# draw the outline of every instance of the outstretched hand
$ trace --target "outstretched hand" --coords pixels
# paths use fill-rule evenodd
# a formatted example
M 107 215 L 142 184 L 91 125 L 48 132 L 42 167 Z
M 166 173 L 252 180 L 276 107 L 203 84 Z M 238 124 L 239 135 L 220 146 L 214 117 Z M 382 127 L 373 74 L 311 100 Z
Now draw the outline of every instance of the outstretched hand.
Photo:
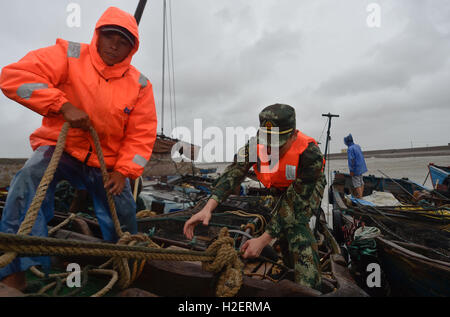
M 185 224 L 183 230 L 184 235 L 190 240 L 193 238 L 194 234 L 194 228 L 195 228 L 197 224 L 201 223 L 205 226 L 207 226 L 208 225 L 211 218 L 211 213 L 208 209 L 204 208 L 202 210 L 191 217 Z
M 197 224 L 201 223 L 206 226 L 208 225 L 210 220 L 212 216 L 212 213 L 217 206 L 218 206 L 218 202 L 215 200 L 210 198 L 207 202 L 203 209 L 191 217 L 185 224 L 183 230 L 184 235 L 190 240 L 193 238 L 194 234 L 194 228 L 195 228 Z

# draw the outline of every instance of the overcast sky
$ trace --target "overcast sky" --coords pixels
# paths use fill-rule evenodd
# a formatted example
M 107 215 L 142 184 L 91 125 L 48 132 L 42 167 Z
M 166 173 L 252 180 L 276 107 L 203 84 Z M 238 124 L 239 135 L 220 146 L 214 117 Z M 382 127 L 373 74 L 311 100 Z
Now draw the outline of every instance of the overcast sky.
M 193 128 L 194 119 L 203 118 L 203 127 L 216 126 L 224 130 L 228 127 L 258 127 L 258 112 L 266 106 L 275 103 L 287 103 L 296 108 L 298 129 L 322 142 L 324 150 L 326 119 L 321 114 L 330 112 L 341 116 L 332 120 L 332 134 L 331 152 L 338 152 L 345 147 L 342 138 L 350 132 L 364 150 L 444 145 L 450 142 L 450 0 L 394 1 L 333 0 L 172 0 L 173 33 L 177 113 L 177 125 Z M 138 1 L 124 0 L 120 1 L 4 0 L 0 2 L 0 34 L 2 42 L 0 53 L 0 67 L 16 62 L 29 51 L 54 44 L 57 38 L 86 43 L 91 41 L 95 23 L 107 7 L 116 6 L 131 13 L 135 11 Z M 140 49 L 131 63 L 149 78 L 153 85 L 159 121 L 158 132 L 161 129 L 162 45 L 162 0 L 149 0 L 140 25 Z M 8 99 L 1 93 L 0 100 L 0 157 L 30 157 L 29 135 L 40 126 L 41 116 Z M 81 27 L 69 27 L 66 22 L 68 16 L 67 5 L 73 2 L 81 6 Z M 381 9 L 380 27 L 369 27 L 366 20 L 374 11 L 367 12 L 367 6 L 375 2 Z M 168 104 L 166 103 L 164 133 L 169 136 L 172 129 Z

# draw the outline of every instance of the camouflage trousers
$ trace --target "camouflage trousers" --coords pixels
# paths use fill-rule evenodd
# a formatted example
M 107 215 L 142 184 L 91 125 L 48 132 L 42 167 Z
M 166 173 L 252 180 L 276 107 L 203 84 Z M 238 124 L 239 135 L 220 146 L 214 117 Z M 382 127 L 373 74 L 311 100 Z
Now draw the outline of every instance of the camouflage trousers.
M 323 192 L 326 184 L 325 177 L 321 181 L 317 182 L 311 195 L 307 201 L 294 191 L 289 194 L 289 190 L 285 194 L 287 197 L 281 199 L 279 207 L 272 222 L 272 228 L 268 228 L 270 233 L 271 229 L 275 232 L 279 232 L 278 238 L 278 242 L 281 248 L 284 264 L 289 267 L 294 269 L 295 282 L 304 286 L 320 290 L 321 280 L 321 273 L 317 242 L 309 226 L 309 220 L 313 213 L 319 208 L 323 196 Z
M 317 244 L 307 224 L 296 228 L 289 233 L 280 237 L 279 242 L 283 257 L 283 263 L 290 268 L 294 268 L 294 280 L 298 284 L 320 290 L 321 280 L 320 264 L 319 260 Z M 311 241 L 305 244 L 305 240 Z

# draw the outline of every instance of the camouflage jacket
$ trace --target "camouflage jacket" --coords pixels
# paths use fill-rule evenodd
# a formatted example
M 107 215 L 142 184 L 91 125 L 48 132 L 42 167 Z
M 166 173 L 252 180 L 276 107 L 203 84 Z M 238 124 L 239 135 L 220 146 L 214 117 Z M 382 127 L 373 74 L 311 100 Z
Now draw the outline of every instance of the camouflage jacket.
M 276 203 L 272 212 L 272 217 L 265 230 L 274 238 L 279 237 L 281 232 L 286 225 L 307 224 L 312 216 L 312 212 L 319 208 L 326 183 L 325 175 L 322 171 L 323 161 L 323 156 L 318 146 L 311 142 L 308 147 L 299 157 L 300 167 L 297 173 L 297 178 L 292 183 L 281 195 L 279 199 L 275 199 Z M 234 162 L 226 168 L 224 172 L 216 181 L 210 197 L 220 203 L 226 200 L 229 195 L 244 181 L 250 169 L 256 161 L 249 159 L 249 144 L 255 140 L 250 140 L 238 153 L 234 158 Z

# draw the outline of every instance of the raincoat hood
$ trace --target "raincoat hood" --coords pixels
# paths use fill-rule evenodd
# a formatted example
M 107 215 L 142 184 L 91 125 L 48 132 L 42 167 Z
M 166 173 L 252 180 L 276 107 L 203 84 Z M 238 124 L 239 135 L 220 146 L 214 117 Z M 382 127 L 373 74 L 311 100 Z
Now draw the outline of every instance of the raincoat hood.
M 55 45 L 32 51 L 19 61 L 4 67 L 0 75 L 0 88 L 6 96 L 43 116 L 42 125 L 30 135 L 30 143 L 34 151 L 41 146 L 55 145 L 65 120 L 61 112 L 62 106 L 69 102 L 77 108 L 87 114 L 99 137 L 107 169 L 116 171 L 129 178 L 136 178 L 142 175 L 144 168 L 151 156 L 157 133 L 157 119 L 152 84 L 142 73 L 130 64 L 133 55 L 139 47 L 138 26 L 133 16 L 116 8 L 108 8 L 97 23 L 92 41 L 88 44 L 57 39 Z M 125 29 L 135 37 L 135 44 L 123 61 L 111 66 L 106 65 L 97 50 L 100 28 L 105 25 L 115 25 Z M 100 168 L 100 160 L 94 152 L 95 146 L 90 132 L 79 129 L 70 129 L 67 134 L 64 151 L 85 165 Z
M 103 14 L 98 21 L 96 25 L 94 34 L 89 48 L 92 62 L 97 71 L 105 78 L 108 79 L 116 77 L 120 77 L 129 69 L 133 55 L 136 53 L 139 47 L 139 37 L 138 26 L 134 16 L 122 10 L 115 7 L 109 7 Z M 106 65 L 97 50 L 97 45 L 100 31 L 99 29 L 106 25 L 118 25 L 128 30 L 135 38 L 135 44 L 129 55 L 121 62 L 112 66 Z
M 347 135 L 349 136 L 344 137 L 344 142 L 346 146 L 350 146 L 354 144 L 353 142 L 353 138 L 351 134 Z

